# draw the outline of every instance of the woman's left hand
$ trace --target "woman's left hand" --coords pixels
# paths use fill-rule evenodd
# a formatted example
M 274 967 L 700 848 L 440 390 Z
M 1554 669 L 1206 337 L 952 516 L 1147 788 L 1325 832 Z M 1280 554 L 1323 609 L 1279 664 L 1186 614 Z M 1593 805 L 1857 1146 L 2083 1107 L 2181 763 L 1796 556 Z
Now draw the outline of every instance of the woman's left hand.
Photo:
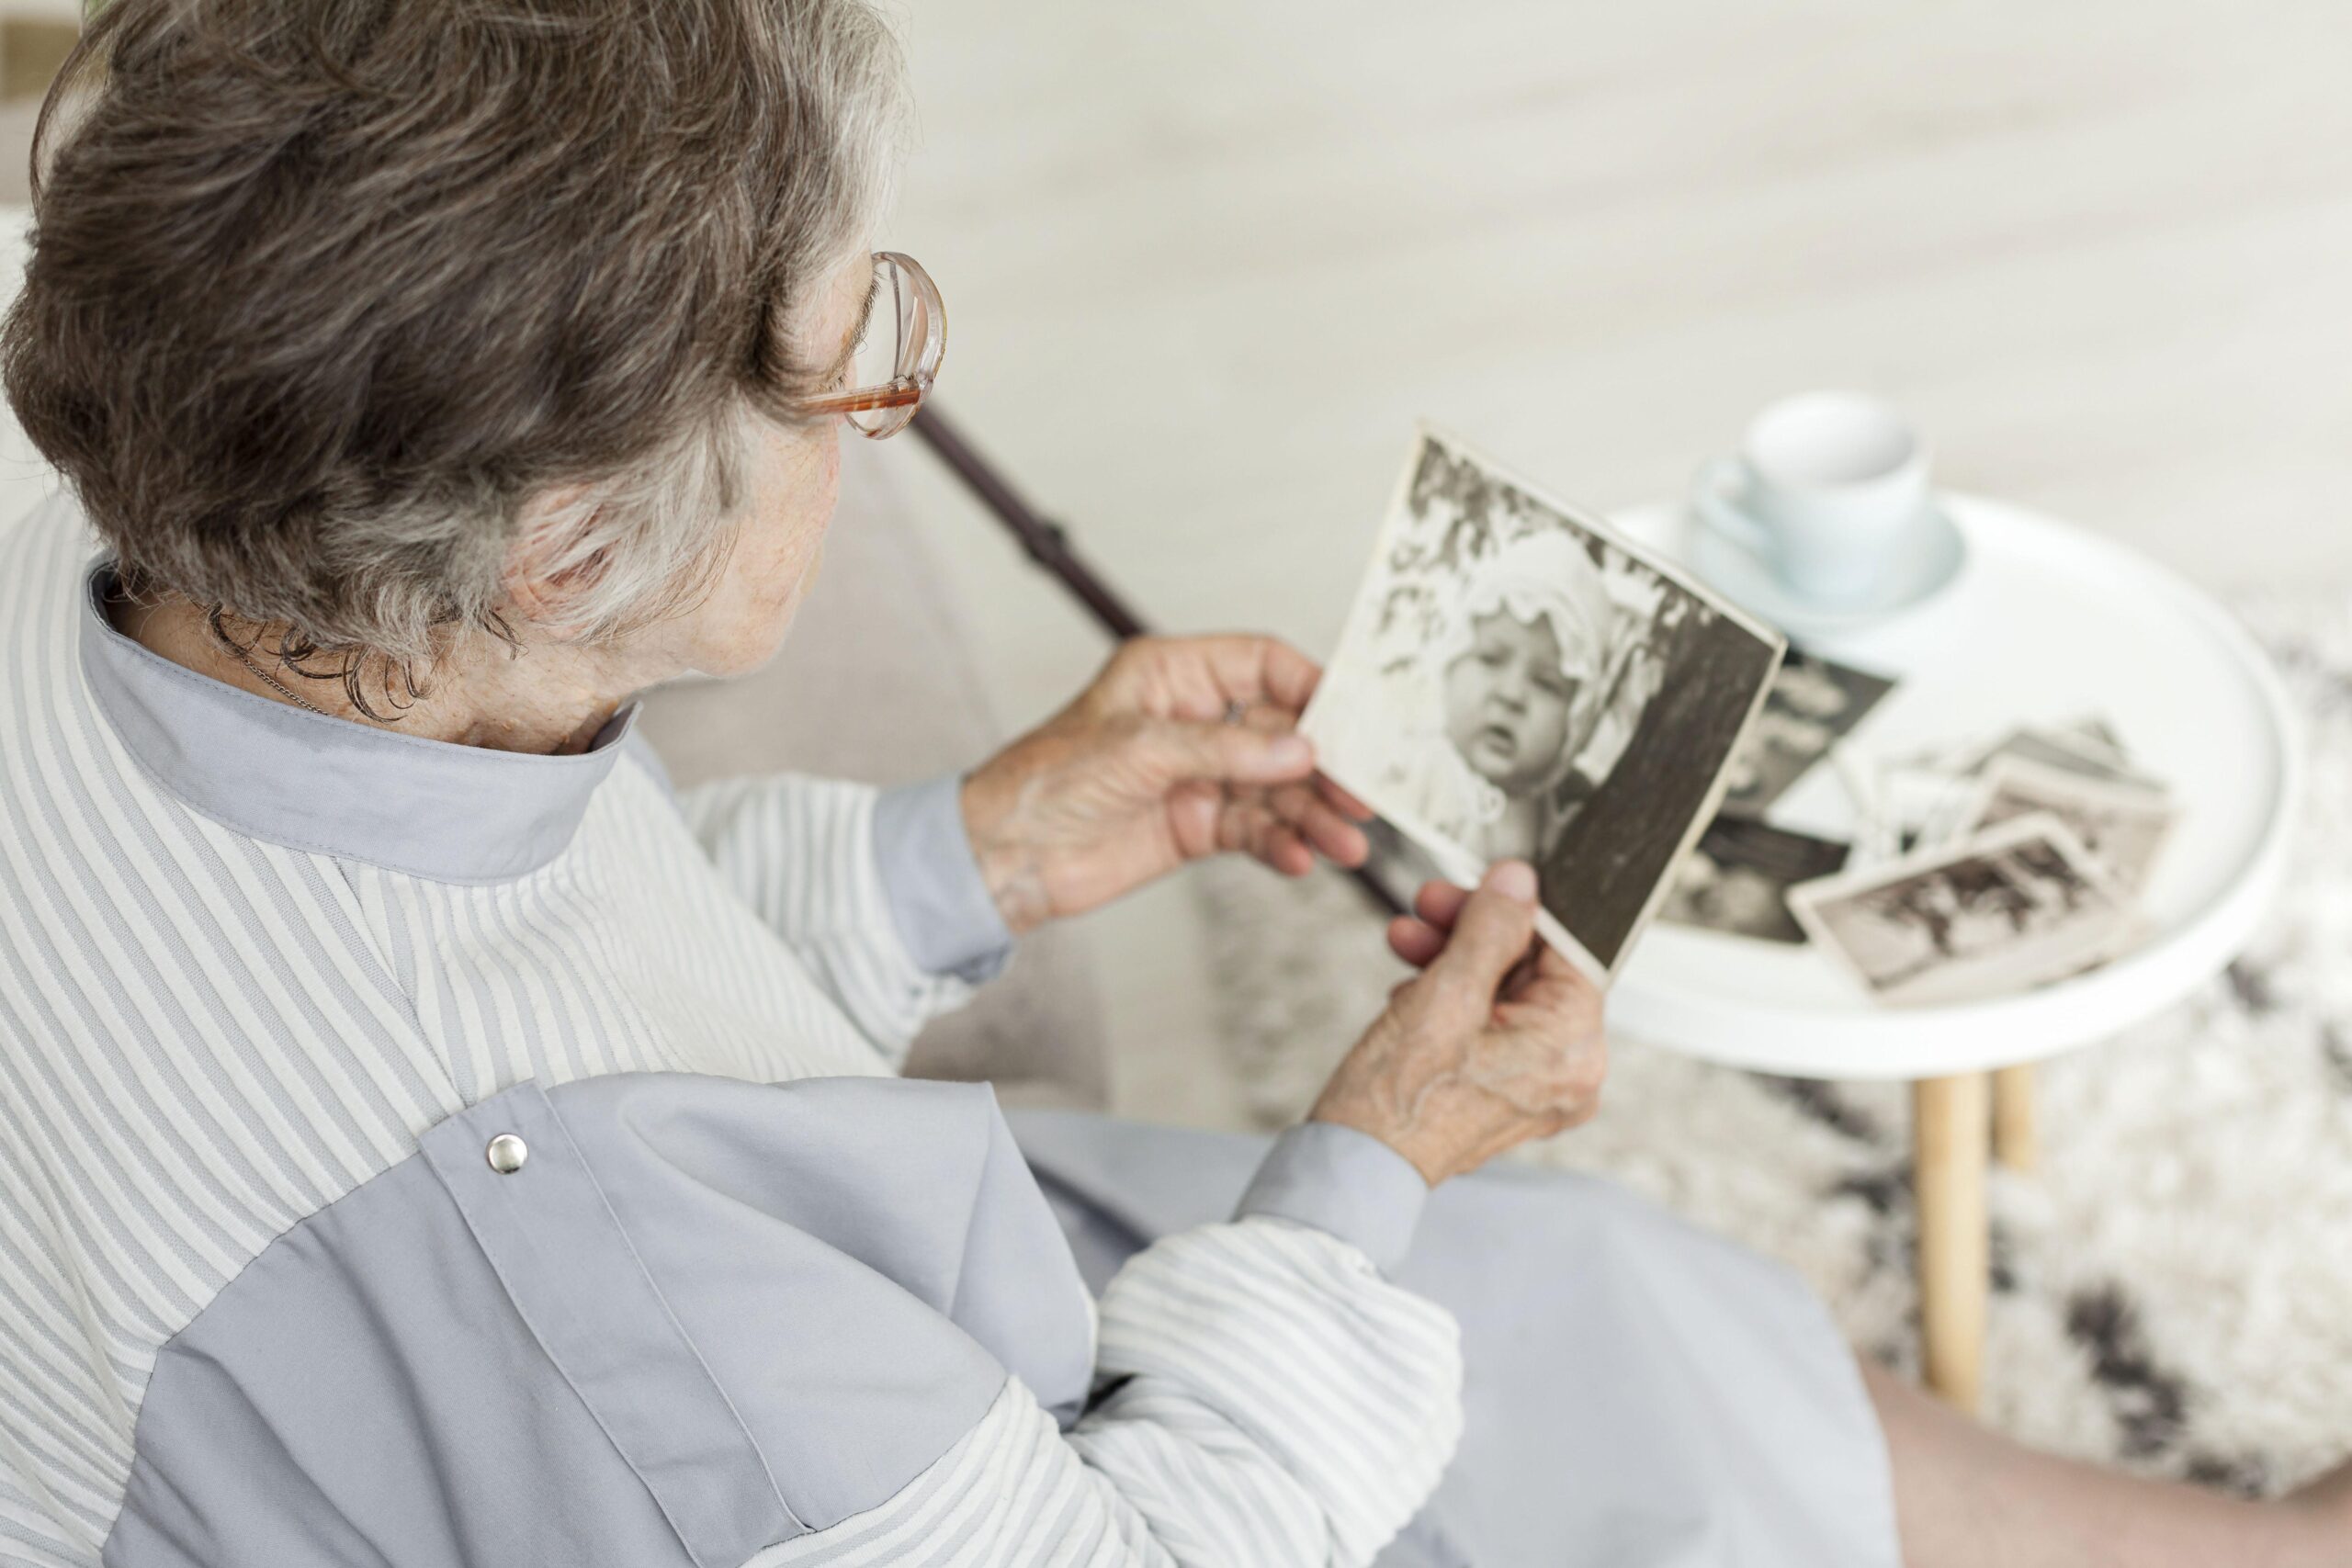
M 1305 875 L 1318 853 L 1347 866 L 1363 863 L 1370 846 L 1358 824 L 1373 816 L 1369 807 L 1314 772 L 1312 747 L 1294 728 L 1321 673 L 1308 658 L 1272 637 L 1233 636 L 1135 639 L 1121 648 L 1086 691 L 1058 714 L 975 770 L 963 784 L 962 808 L 975 854 L 1007 925 L 1018 935 L 1051 918 L 1090 910 L 1192 860 L 1224 851 L 1243 851 L 1285 874 Z

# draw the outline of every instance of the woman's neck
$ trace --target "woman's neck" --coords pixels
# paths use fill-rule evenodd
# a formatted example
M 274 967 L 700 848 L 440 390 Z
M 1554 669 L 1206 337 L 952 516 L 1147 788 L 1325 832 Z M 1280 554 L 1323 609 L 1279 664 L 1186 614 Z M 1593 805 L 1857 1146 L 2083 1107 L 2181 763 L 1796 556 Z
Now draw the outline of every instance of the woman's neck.
M 279 664 L 277 637 L 265 631 L 244 659 L 217 637 L 203 609 L 175 596 L 157 604 L 114 600 L 107 607 L 114 628 L 160 656 L 193 671 L 269 700 L 404 736 L 506 751 L 547 754 L 584 751 L 628 699 L 650 682 L 626 669 L 624 660 L 562 645 L 540 644 L 523 649 L 489 640 L 449 657 L 435 669 L 424 693 L 401 705 L 373 701 L 378 717 L 360 711 L 341 679 L 305 674 Z

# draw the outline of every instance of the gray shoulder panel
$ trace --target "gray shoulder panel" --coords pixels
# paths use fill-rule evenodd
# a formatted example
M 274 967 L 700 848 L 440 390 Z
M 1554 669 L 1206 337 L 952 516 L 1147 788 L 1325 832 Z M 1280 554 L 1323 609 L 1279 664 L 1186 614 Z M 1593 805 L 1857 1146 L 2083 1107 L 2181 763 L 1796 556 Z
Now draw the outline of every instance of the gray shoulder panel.
M 1084 1294 L 1067 1248 L 984 1088 L 861 1078 L 768 1086 L 669 1075 L 631 1075 L 507 1090 L 433 1130 L 420 1153 L 287 1233 L 243 1271 L 160 1356 L 139 1418 L 135 1470 L 104 1560 L 117 1568 L 288 1562 L 439 1568 L 503 1560 L 734 1568 L 765 1546 L 876 1506 L 922 1471 L 980 1417 L 1011 1370 L 1050 1404 L 1076 1410 L 1092 1361 Z M 520 1168 L 495 1169 L 488 1147 L 503 1134 L 521 1142 Z
M 1093 1363 L 1087 1294 L 1069 1249 L 985 1086 L 870 1077 L 816 1078 L 771 1089 L 684 1075 L 626 1075 L 574 1081 L 550 1095 L 593 1169 L 630 1172 L 605 1192 L 646 1268 L 767 1453 L 791 1456 L 776 1468 L 798 1517 L 818 1529 L 872 1505 L 943 1451 L 984 1413 L 1010 1371 L 1048 1408 L 1076 1413 Z
M 504 1306 L 519 1314 L 537 1344 L 666 1517 L 692 1561 L 706 1567 L 740 1562 L 767 1543 L 803 1533 L 743 1422 L 642 1264 L 548 1097 L 527 1083 L 448 1119 L 423 1139 L 423 1156 L 458 1210 L 504 1295 Z M 608 1166 L 606 1179 L 625 1188 L 636 1173 Z M 495 1389 L 498 1368 L 478 1370 Z M 491 1158 L 494 1141 L 504 1154 L 497 1167 Z
M 267 1563 L 455 1566 L 479 1562 L 624 1560 L 650 1568 L 695 1562 L 582 1401 L 570 1390 L 500 1286 L 447 1191 L 422 1158 L 403 1162 L 288 1232 L 252 1262 L 160 1356 L 144 1395 L 129 1490 L 103 1558 L 112 1568 L 215 1568 Z

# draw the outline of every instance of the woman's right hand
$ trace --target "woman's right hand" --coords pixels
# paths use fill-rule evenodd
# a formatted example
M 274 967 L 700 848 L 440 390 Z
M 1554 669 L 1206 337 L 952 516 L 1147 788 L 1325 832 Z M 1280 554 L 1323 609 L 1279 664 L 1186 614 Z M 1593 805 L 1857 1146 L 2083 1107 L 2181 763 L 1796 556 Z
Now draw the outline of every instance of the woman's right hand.
M 1578 1125 L 1594 1113 L 1607 1066 L 1600 992 L 1550 946 L 1534 941 L 1535 875 L 1523 861 L 1493 865 L 1475 892 L 1437 882 L 1423 885 L 1412 917 L 1399 917 L 1389 929 L 1391 947 L 1423 971 L 1393 990 L 1388 1007 L 1334 1073 L 1309 1116 L 1365 1132 L 1404 1155 L 1431 1185 L 1472 1170 L 1508 1148 Z

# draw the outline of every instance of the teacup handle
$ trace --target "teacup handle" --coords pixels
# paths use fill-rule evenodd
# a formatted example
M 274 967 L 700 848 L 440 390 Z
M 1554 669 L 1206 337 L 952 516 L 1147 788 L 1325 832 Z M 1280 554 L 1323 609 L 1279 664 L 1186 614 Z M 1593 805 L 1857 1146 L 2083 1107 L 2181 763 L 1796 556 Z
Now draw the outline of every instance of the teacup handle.
M 1740 467 L 1737 457 L 1721 457 L 1711 460 L 1701 467 L 1694 486 L 1694 505 L 1703 525 L 1770 559 L 1779 553 L 1779 538 L 1770 529 L 1727 502 L 1725 493 Z

